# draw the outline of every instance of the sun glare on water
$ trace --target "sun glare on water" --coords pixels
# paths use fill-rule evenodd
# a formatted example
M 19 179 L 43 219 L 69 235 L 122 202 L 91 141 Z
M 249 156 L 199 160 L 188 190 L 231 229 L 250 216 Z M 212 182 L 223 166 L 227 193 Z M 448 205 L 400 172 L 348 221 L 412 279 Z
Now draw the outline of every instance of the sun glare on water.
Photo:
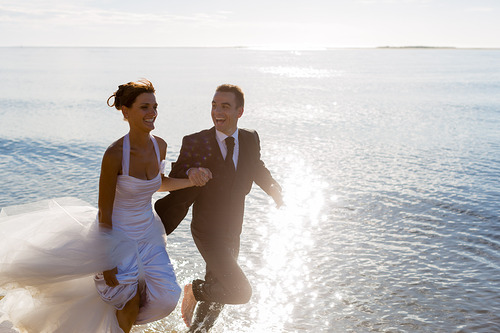
M 245 258 L 241 258 L 243 265 L 251 268 L 253 276 L 249 277 L 253 286 L 254 296 L 249 311 L 251 326 L 248 331 L 257 332 L 278 332 L 287 331 L 286 327 L 291 325 L 294 315 L 294 311 L 303 311 L 301 299 L 308 298 L 312 300 L 315 296 L 310 287 L 312 281 L 309 266 L 309 253 L 314 249 L 314 240 L 310 232 L 311 228 L 321 222 L 321 213 L 324 200 L 324 192 L 326 185 L 316 178 L 312 169 L 303 162 L 297 162 L 296 156 L 294 162 L 291 157 L 288 166 L 292 169 L 287 171 L 287 177 L 282 183 L 285 205 L 279 209 L 270 209 L 264 219 L 266 221 L 256 230 L 258 243 L 252 250 L 260 255 L 260 261 L 256 264 Z

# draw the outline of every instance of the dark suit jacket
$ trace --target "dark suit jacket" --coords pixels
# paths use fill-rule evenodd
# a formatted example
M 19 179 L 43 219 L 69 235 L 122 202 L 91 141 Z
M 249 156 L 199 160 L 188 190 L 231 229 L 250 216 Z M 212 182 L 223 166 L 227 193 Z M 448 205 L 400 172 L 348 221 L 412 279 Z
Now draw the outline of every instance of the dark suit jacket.
M 176 178 L 187 178 L 187 169 L 195 167 L 204 167 L 211 170 L 213 177 L 204 187 L 195 187 L 174 191 L 155 203 L 155 209 L 161 218 L 166 230 L 167 234 L 171 233 L 185 217 L 191 205 L 193 204 L 193 213 L 191 226 L 192 232 L 200 237 L 231 237 L 240 235 L 243 220 L 245 196 L 250 192 L 253 181 L 267 193 L 272 183 L 277 184 L 260 158 L 260 142 L 257 132 L 240 128 L 238 133 L 239 147 L 238 163 L 235 177 L 230 179 L 224 169 L 224 161 L 216 137 L 215 128 L 213 128 L 184 137 L 178 159 L 174 164 L 169 176 Z

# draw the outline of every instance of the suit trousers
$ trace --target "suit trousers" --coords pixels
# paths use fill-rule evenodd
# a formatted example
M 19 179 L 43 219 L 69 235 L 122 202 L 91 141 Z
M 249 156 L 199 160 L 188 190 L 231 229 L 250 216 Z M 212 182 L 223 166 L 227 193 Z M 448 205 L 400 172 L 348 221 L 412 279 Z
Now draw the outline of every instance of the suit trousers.
M 206 263 L 206 271 L 205 280 L 195 280 L 193 283 L 193 291 L 197 301 L 214 302 L 225 304 L 244 304 L 248 302 L 252 294 L 252 288 L 247 278 L 237 262 L 239 251 L 239 237 L 227 238 L 197 238 L 193 232 L 194 241 Z
M 205 280 L 193 280 L 193 292 L 198 303 L 193 323 L 189 331 L 193 333 L 206 332 L 212 327 L 225 304 L 243 304 L 249 302 L 252 292 L 251 287 L 246 277 L 237 262 L 239 251 L 239 237 L 227 238 L 222 239 L 218 238 L 199 238 L 193 233 L 195 243 L 203 257 L 206 263 L 206 271 Z

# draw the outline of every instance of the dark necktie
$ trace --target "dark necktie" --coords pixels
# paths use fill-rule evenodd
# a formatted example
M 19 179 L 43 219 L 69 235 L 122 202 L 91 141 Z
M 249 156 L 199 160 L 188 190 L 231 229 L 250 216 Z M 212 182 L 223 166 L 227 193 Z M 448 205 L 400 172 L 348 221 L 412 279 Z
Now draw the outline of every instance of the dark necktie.
M 230 136 L 225 139 L 227 150 L 227 154 L 225 160 L 225 164 L 227 169 L 230 174 L 234 174 L 235 172 L 235 166 L 233 160 L 233 154 L 235 142 L 233 137 Z

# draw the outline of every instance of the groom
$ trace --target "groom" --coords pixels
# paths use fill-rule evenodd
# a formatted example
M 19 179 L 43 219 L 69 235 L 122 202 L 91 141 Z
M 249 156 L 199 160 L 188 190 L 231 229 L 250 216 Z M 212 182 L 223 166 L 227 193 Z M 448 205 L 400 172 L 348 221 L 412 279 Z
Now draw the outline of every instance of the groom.
M 196 187 L 175 191 L 156 202 L 155 207 L 165 226 L 167 233 L 171 233 L 186 215 L 189 208 L 193 203 L 191 231 L 195 243 L 206 263 L 206 273 L 204 279 L 198 279 L 185 286 L 181 310 L 183 318 L 190 332 L 208 331 L 214 324 L 224 304 L 243 304 L 249 302 L 252 292 L 250 284 L 237 262 L 239 251 L 244 211 L 245 197 L 249 192 L 254 182 L 273 198 L 279 208 L 282 203 L 281 188 L 271 175 L 260 158 L 260 146 L 258 134 L 254 130 L 238 129 L 237 124 L 244 111 L 244 94 L 238 86 L 225 84 L 217 87 L 212 103 L 211 115 L 215 127 L 184 137 L 178 159 L 173 165 L 170 177 L 188 177 L 196 184 L 205 182 L 208 176 L 202 168 L 208 168 L 212 173 L 212 179 L 203 187 Z

